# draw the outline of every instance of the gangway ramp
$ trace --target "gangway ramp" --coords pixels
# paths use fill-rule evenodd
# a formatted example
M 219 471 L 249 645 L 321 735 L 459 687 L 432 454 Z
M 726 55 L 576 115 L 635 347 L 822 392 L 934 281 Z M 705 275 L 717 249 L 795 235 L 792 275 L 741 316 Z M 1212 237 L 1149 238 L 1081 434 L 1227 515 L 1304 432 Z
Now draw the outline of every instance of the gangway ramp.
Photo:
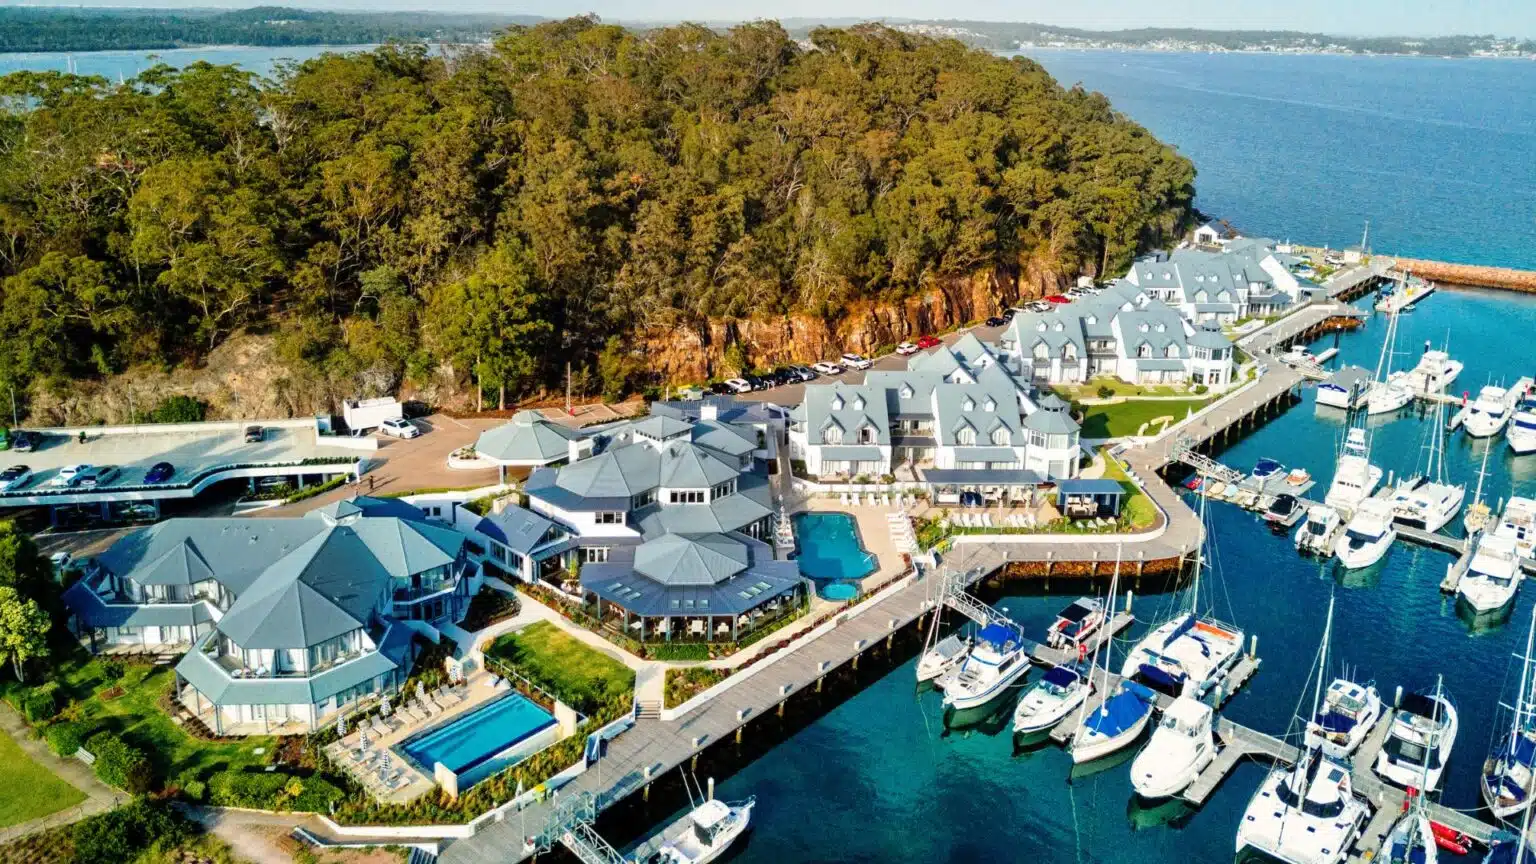
M 1243 479 L 1245 475 L 1230 467 L 1195 450 L 1193 441 L 1188 438 L 1180 438 L 1170 450 L 1168 456 L 1170 460 L 1180 462 L 1192 468 L 1201 475 L 1226 483 L 1237 483 Z

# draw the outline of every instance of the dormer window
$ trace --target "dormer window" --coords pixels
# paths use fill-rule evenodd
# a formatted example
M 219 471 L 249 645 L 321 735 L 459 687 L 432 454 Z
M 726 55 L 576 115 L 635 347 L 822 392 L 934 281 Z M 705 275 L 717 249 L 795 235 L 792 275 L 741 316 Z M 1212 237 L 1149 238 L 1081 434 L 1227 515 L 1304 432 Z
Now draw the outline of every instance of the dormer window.
M 914 395 L 914 389 L 908 384 L 904 384 L 900 389 L 901 398 L 908 399 L 912 398 Z
M 845 405 L 844 401 L 841 396 L 834 396 L 834 397 L 831 403 L 832 410 L 836 411 L 840 411 L 844 409 Z
M 855 399 L 853 406 L 855 410 L 860 411 L 864 410 L 865 406 L 865 402 L 861 395 Z
M 1169 345 L 1166 350 L 1166 357 L 1171 358 L 1176 358 L 1180 355 L 1177 346 L 1173 345 Z
M 976 430 L 968 426 L 958 430 L 956 438 L 958 446 L 973 446 L 976 442 Z
M 1064 324 L 1061 322 L 1057 322 L 1054 326 L 1054 330 L 1057 332 L 1064 332 Z
M 1144 322 L 1139 324 L 1137 328 L 1139 332 L 1145 333 L 1149 331 L 1149 325 Z
M 1096 316 L 1090 314 L 1083 319 L 1090 325 L 1098 323 L 1097 322 Z
M 973 411 L 975 408 L 975 401 L 968 396 L 963 403 L 963 410 L 967 412 Z
M 1166 332 L 1166 325 L 1162 323 L 1156 324 L 1156 331 L 1160 333 Z
M 994 412 L 996 409 L 996 401 L 989 396 L 983 404 L 984 411 L 989 412 Z
M 1008 446 L 1010 443 L 1010 432 L 1005 428 L 998 428 L 992 434 L 992 444 L 999 446 Z
M 1048 359 L 1049 355 L 1049 349 L 1045 342 L 1041 341 L 1036 344 L 1033 349 L 1033 354 L 1036 359 Z
M 862 444 L 874 444 L 877 440 L 877 431 L 872 425 L 866 424 L 859 429 L 859 442 Z
M 1043 321 L 1039 321 L 1036 328 L 1040 332 L 1045 332 L 1047 329 L 1047 324 Z

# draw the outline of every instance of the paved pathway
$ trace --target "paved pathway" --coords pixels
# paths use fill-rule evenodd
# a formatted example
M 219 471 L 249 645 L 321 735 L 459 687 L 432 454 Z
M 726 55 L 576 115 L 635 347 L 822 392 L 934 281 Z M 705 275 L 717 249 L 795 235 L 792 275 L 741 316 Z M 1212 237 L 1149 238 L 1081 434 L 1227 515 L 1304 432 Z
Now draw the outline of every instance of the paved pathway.
M 126 796 L 97 779 L 91 769 L 76 759 L 57 757 L 41 739 L 32 738 L 25 722 L 9 705 L 0 706 L 0 731 L 9 735 L 28 756 L 86 795 L 86 800 L 75 806 L 35 819 L 0 829 L 0 844 L 35 833 L 70 824 L 111 809 L 120 800 L 127 801 Z

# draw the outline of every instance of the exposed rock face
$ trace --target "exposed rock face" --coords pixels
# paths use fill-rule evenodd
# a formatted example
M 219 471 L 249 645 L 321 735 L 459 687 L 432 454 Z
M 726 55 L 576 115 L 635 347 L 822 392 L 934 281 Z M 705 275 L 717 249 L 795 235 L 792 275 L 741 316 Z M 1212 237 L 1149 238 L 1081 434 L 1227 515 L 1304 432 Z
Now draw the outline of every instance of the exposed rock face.
M 867 353 L 927 334 L 945 331 L 995 315 L 1010 305 L 1058 292 L 1066 285 L 1067 277 L 1055 271 L 1031 268 L 1021 278 L 1000 269 L 936 282 L 928 292 L 897 302 L 860 301 L 848 307 L 839 318 L 829 320 L 803 315 L 707 322 L 702 326 L 642 335 L 639 340 L 654 371 L 672 383 L 696 382 L 737 372 L 722 366 L 727 345 L 739 341 L 753 367 L 770 367 L 787 363 L 808 363 L 835 358 L 845 351 Z

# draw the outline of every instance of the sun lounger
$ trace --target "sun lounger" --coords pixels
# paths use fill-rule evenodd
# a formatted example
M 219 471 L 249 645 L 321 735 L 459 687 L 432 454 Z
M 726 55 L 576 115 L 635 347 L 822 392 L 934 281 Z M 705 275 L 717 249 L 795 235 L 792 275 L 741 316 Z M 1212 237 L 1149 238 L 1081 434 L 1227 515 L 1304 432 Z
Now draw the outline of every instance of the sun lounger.
M 418 698 L 413 704 L 417 709 L 424 712 L 430 717 L 434 717 L 441 713 L 441 709 L 437 706 L 429 702 L 424 702 Z
M 891 499 L 888 493 L 882 493 L 881 498 L 882 506 L 887 507 L 891 507 Z
M 427 719 L 427 715 L 410 705 L 402 705 L 397 710 L 401 713 L 410 718 L 413 723 L 421 723 Z
M 845 506 L 849 506 L 850 502 L 848 493 L 845 492 L 840 494 L 840 503 Z
M 395 730 L 382 720 L 378 718 L 374 718 L 370 724 L 370 729 L 380 736 L 389 735 Z

